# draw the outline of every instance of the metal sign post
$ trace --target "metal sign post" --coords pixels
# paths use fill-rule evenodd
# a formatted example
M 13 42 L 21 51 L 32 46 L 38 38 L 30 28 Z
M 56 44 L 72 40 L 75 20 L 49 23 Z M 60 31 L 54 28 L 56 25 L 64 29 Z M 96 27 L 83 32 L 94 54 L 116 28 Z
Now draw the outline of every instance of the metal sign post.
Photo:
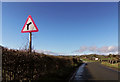
M 32 32 L 30 32 L 29 35 L 29 53 L 33 52 L 32 51 Z
M 32 32 L 38 32 L 38 29 L 36 25 L 31 16 L 32 15 L 29 15 L 21 31 L 23 33 L 28 33 L 29 31 L 29 53 L 33 52 L 32 51 Z

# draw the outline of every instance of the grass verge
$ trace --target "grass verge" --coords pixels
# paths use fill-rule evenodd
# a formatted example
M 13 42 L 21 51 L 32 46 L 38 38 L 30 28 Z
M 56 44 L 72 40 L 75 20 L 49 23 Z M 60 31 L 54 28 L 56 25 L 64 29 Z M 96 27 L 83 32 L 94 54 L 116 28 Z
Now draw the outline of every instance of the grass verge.
M 107 62 L 101 62 L 101 64 L 109 67 L 120 71 L 120 64 L 119 66 L 120 63 L 111 64 Z

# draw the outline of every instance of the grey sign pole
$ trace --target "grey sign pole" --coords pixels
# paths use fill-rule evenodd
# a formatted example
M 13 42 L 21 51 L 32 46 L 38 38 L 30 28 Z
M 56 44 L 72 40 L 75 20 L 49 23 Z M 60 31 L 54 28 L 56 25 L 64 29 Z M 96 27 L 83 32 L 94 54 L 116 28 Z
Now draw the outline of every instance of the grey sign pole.
M 30 32 L 29 35 L 29 53 L 33 52 L 32 51 L 32 32 Z

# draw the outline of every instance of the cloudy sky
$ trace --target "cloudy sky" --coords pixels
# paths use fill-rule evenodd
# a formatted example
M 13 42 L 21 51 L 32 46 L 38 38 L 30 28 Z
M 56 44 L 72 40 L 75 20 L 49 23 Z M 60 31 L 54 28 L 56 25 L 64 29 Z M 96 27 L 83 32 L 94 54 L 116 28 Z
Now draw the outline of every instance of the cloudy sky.
M 54 2 L 49 3 L 39 2 L 40 3 L 32 2 L 25 2 L 17 3 L 10 2 L 12 3 L 7 3 L 3 2 L 2 5 L 2 45 L 6 47 L 11 48 L 17 49 L 22 48 L 28 43 L 28 39 L 29 33 L 21 33 L 21 31 L 26 20 L 29 14 L 30 15 L 31 15 L 37 26 L 39 30 L 39 32 L 34 32 L 33 35 L 33 40 L 32 44 L 33 44 L 35 50 L 39 52 L 43 52 L 53 54 L 63 54 L 67 55 L 84 54 L 95 53 L 100 54 L 117 53 L 118 37 L 118 3 L 116 2 L 82 2 L 76 3 L 62 2 L 58 3 Z

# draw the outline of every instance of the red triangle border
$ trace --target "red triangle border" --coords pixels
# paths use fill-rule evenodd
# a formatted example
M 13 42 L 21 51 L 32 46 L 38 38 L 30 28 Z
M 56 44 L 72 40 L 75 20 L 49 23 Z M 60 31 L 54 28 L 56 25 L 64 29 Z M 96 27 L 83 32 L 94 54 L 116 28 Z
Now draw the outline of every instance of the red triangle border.
M 36 25 L 31 16 L 32 15 L 29 15 L 21 31 L 21 33 L 34 32 L 38 32 L 39 31 Z M 25 25 L 26 25 L 29 18 L 31 19 L 36 29 L 37 30 L 27 31 L 23 31 L 24 27 L 25 29 Z

